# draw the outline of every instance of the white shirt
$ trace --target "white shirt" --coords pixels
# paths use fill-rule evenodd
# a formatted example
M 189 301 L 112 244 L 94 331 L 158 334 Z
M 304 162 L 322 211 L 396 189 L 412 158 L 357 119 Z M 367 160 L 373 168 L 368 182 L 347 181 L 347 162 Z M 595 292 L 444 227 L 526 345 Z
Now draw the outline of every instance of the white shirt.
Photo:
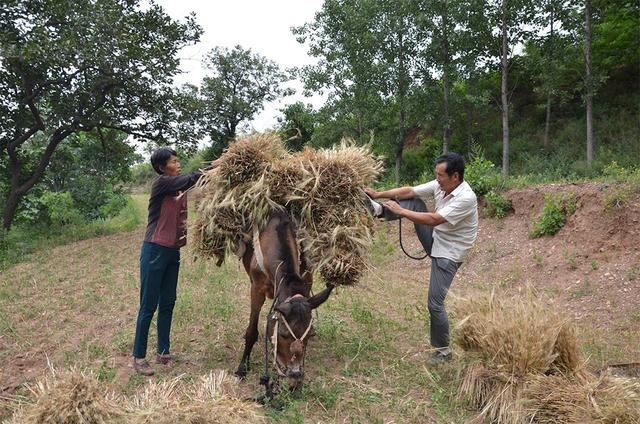
M 433 228 L 433 241 L 431 257 L 446 258 L 458 262 L 463 262 L 471 249 L 477 235 L 478 225 L 478 218 L 477 199 L 475 194 L 468 183 L 464 181 L 446 197 L 436 180 L 413 187 L 414 194 L 426 203 L 428 199 L 433 199 L 435 204 L 435 211 L 447 221 Z

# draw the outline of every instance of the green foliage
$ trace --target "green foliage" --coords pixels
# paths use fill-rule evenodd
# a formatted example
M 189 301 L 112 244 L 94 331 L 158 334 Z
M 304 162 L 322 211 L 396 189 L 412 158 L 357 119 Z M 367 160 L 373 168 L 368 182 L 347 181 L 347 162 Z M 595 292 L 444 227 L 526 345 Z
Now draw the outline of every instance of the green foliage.
M 143 221 L 133 199 L 126 197 L 127 203 L 114 217 L 106 219 L 101 218 L 86 222 L 72 206 L 65 210 L 68 206 L 73 204 L 68 192 L 64 193 L 56 193 L 48 192 L 45 196 L 53 211 L 57 223 L 53 228 L 43 221 L 26 224 L 16 224 L 8 231 L 4 230 L 0 231 L 0 270 L 13 263 L 24 260 L 25 256 L 36 251 L 45 249 L 83 239 L 125 231 L 130 231 L 138 227 Z
M 470 185 L 478 197 L 483 196 L 492 191 L 499 191 L 503 186 L 503 180 L 499 171 L 491 161 L 485 158 L 484 151 L 479 145 L 474 145 L 471 155 L 471 160 L 466 164 L 464 178 Z
M 154 177 L 158 175 L 153 168 L 150 163 L 146 162 L 137 164 L 131 167 L 131 176 L 130 183 L 134 186 L 143 186 L 149 189 L 151 181 Z
M 615 189 L 603 197 L 603 206 L 606 212 L 610 214 L 625 208 L 629 203 L 630 199 L 632 195 L 632 190 L 628 187 L 622 187 Z
M 82 161 L 61 161 L 67 166 L 65 175 L 73 174 L 73 168 L 87 166 L 78 175 L 95 165 L 96 170 L 109 165 L 103 158 L 111 155 L 133 157 L 133 152 L 121 152 L 122 143 L 113 133 L 135 134 L 139 137 L 156 139 L 174 137 L 183 143 L 194 142 L 193 138 L 181 137 L 185 122 L 192 117 L 183 108 L 191 104 L 178 94 L 172 82 L 179 65 L 177 54 L 181 47 L 198 40 L 201 32 L 193 15 L 180 22 L 172 20 L 158 4 L 144 4 L 137 0 L 129 1 L 107 0 L 103 1 L 79 0 L 74 2 L 62 1 L 33 2 L 17 1 L 4 2 L 0 19 L 0 40 L 2 47 L 0 70 L 0 85 L 4 94 L 0 107 L 0 162 L 10 164 L 13 180 L 21 183 L 20 187 L 0 184 L 5 199 L 10 191 L 18 200 L 44 178 L 47 165 L 56 161 L 53 155 L 70 144 L 88 142 L 81 135 L 90 134 L 104 154 L 100 157 L 88 154 Z M 52 172 L 48 183 L 53 191 L 70 191 L 79 207 L 87 217 L 97 207 L 91 200 L 92 191 L 75 194 L 70 186 L 56 187 L 58 172 Z M 10 226 L 15 215 L 14 202 L 6 202 L 6 226 Z M 2 165 L 0 178 L 8 180 L 7 167 Z M 96 172 L 87 176 L 102 175 L 108 180 L 104 172 Z
M 247 124 L 257 113 L 263 109 L 265 103 L 276 100 L 281 96 L 291 94 L 291 90 L 282 88 L 281 84 L 289 80 L 290 76 L 280 70 L 277 64 L 263 56 L 237 45 L 232 49 L 217 47 L 210 52 L 206 59 L 206 66 L 211 70 L 211 74 L 203 79 L 199 101 L 199 124 L 203 130 L 211 139 L 215 157 L 219 156 L 235 136 L 241 125 Z
M 287 147 L 293 151 L 300 151 L 312 138 L 317 119 L 316 114 L 311 104 L 305 104 L 299 101 L 291 104 L 280 110 L 283 116 L 278 118 L 279 127 L 279 131 Z
M 82 218 L 78 210 L 74 208 L 73 199 L 70 192 L 51 192 L 47 191 L 41 196 L 41 201 L 47 210 L 48 216 L 51 222 L 56 226 L 75 225 L 82 223 Z
M 486 204 L 485 209 L 485 214 L 490 217 L 503 218 L 508 214 L 508 212 L 513 210 L 512 204 L 511 200 L 508 199 L 500 194 L 493 191 L 489 191 L 485 196 L 485 200 Z
M 434 166 L 435 160 L 441 153 L 441 145 L 440 141 L 433 138 L 426 138 L 417 148 L 405 149 L 403 152 L 403 165 L 400 171 L 400 183 L 415 185 L 421 184 L 434 179 Z
M 558 196 L 546 195 L 545 198 L 542 214 L 533 222 L 533 226 L 530 232 L 530 237 L 535 238 L 545 235 L 554 235 L 564 226 L 567 216 L 573 214 L 576 208 L 576 203 L 572 196 Z

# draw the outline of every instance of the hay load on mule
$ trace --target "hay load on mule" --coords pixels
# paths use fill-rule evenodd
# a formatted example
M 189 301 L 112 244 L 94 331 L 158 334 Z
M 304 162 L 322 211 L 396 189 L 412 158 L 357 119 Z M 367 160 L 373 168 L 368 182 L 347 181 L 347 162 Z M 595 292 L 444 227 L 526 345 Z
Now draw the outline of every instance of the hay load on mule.
M 470 364 L 465 370 L 459 393 L 459 397 L 469 399 L 480 410 L 477 421 L 514 424 L 535 423 L 640 423 L 640 382 L 614 377 L 606 373 L 598 376 L 586 371 L 585 363 L 580 356 L 575 329 L 569 320 L 560 313 L 550 309 L 532 295 L 521 298 L 498 299 L 493 292 L 490 296 L 456 302 L 456 315 L 463 317 L 458 324 L 457 344 L 464 350 L 465 361 Z
M 362 189 L 373 182 L 381 169 L 381 163 L 367 148 L 354 146 L 348 139 L 333 148 L 316 150 L 308 148 L 295 154 L 288 152 L 277 135 L 269 133 L 252 135 L 234 142 L 218 160 L 218 167 L 206 172 L 197 185 L 201 190 L 201 198 L 197 207 L 198 215 L 192 227 L 196 255 L 217 259 L 220 265 L 229 251 L 237 252 L 243 243 L 251 243 L 255 231 L 261 231 L 273 210 L 286 211 L 297 226 L 299 241 L 312 270 L 318 270 L 325 281 L 332 284 L 353 284 L 367 267 L 367 249 L 371 242 L 372 219 L 366 210 L 363 202 Z
M 236 392 L 237 380 L 223 371 L 212 372 L 201 377 L 195 382 L 181 376 L 168 380 L 148 383 L 140 387 L 136 393 L 129 397 L 114 394 L 103 387 L 95 375 L 89 372 L 81 372 L 75 369 L 60 372 L 50 367 L 49 375 L 30 388 L 33 398 L 25 401 L 18 408 L 9 423 L 14 424 L 75 424 L 165 424 L 173 423 L 230 424 L 261 423 L 266 422 L 261 407 L 254 403 L 242 401 Z

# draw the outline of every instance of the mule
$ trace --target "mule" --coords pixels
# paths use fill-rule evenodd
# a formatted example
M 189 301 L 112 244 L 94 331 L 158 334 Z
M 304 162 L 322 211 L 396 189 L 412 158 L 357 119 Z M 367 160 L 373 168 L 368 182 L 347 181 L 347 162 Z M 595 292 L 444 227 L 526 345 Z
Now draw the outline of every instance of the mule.
M 297 389 L 302 385 L 304 378 L 304 362 L 308 340 L 314 335 L 312 324 L 312 311 L 327 300 L 334 287 L 330 285 L 318 294 L 310 296 L 312 281 L 312 273 L 298 244 L 294 224 L 285 212 L 273 212 L 264 230 L 259 234 L 254 234 L 253 244 L 247 242 L 242 259 L 244 268 L 250 278 L 251 288 L 251 309 L 249 323 L 245 333 L 245 348 L 235 375 L 244 378 L 248 370 L 251 351 L 258 338 L 258 325 L 260 312 L 266 298 L 274 299 L 273 312 L 268 318 L 266 337 L 271 337 L 273 348 L 272 356 L 275 370 L 279 376 L 288 379 L 290 388 Z

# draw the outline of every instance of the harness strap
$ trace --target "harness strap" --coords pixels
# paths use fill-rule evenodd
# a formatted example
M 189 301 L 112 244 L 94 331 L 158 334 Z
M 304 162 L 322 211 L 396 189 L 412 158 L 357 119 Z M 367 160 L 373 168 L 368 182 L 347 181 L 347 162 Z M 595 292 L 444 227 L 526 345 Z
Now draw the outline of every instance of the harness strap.
M 264 257 L 260 246 L 260 242 L 259 238 L 260 234 L 257 227 L 254 228 L 253 244 L 256 261 L 261 271 L 266 275 L 267 275 L 266 269 L 264 263 Z

